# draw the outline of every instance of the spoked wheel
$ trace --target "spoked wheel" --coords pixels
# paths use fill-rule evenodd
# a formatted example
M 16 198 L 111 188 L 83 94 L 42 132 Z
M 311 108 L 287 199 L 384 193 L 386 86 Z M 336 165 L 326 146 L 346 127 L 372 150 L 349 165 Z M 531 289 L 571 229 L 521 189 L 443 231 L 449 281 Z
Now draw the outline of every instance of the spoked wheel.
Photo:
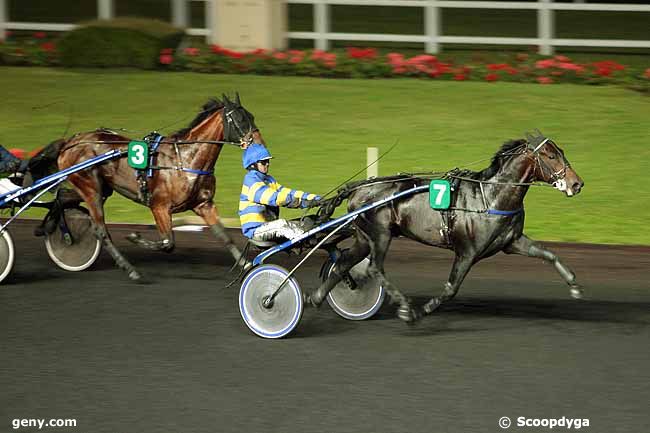
M 303 304 L 302 293 L 296 280 L 292 277 L 286 282 L 281 290 L 271 302 L 269 302 L 270 297 L 280 286 L 288 274 L 287 270 L 279 266 L 273 265 L 262 265 L 250 271 L 242 283 L 239 298 L 239 307 L 242 318 L 251 331 L 261 337 L 273 339 L 283 337 L 290 333 L 299 323 L 303 310 Z
M 350 320 L 364 320 L 373 316 L 381 307 L 385 298 L 385 290 L 374 277 L 369 276 L 368 271 L 370 260 L 366 258 L 350 269 L 347 276 L 336 285 L 327 295 L 327 300 L 332 309 L 343 318 Z M 329 276 L 333 268 L 333 263 L 330 262 L 323 273 L 324 279 Z
M 95 236 L 90 217 L 87 213 L 77 208 L 69 208 L 64 210 L 64 217 L 57 225 L 54 231 L 46 235 L 45 243 L 48 254 L 53 261 L 61 268 L 68 271 L 78 272 L 86 269 L 92 265 L 98 257 L 101 250 L 101 241 Z
M 10 274 L 14 264 L 15 256 L 14 244 L 11 236 L 9 232 L 5 229 L 0 236 L 0 283 Z

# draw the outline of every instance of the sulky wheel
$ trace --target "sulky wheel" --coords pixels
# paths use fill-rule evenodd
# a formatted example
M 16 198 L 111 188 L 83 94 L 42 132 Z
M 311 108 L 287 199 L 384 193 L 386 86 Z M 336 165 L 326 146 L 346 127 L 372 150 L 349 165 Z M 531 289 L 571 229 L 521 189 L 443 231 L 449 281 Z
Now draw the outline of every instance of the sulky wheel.
M 251 270 L 246 276 L 241 286 L 239 297 L 239 307 L 242 318 L 251 331 L 263 338 L 280 338 L 290 333 L 299 323 L 303 310 L 303 304 L 302 293 L 297 282 L 293 277 L 289 279 L 270 303 L 269 298 L 278 288 L 288 275 L 288 271 L 277 265 L 262 265 Z
M 53 261 L 62 269 L 75 272 L 84 270 L 91 266 L 97 259 L 101 250 L 101 241 L 95 236 L 90 217 L 87 213 L 78 208 L 69 208 L 64 210 L 64 216 L 62 220 L 58 222 L 56 228 L 53 232 L 46 235 L 45 243 L 48 254 Z
M 2 282 L 10 273 L 13 267 L 15 258 L 15 253 L 13 241 L 11 236 L 9 232 L 5 229 L 0 235 L 0 282 Z
M 370 260 L 366 258 L 350 269 L 347 276 L 340 281 L 327 295 L 327 300 L 332 309 L 343 318 L 350 320 L 363 320 L 372 317 L 381 307 L 385 298 L 385 290 L 376 279 L 369 276 L 368 271 Z M 329 262 L 323 273 L 324 279 L 328 277 L 331 272 L 333 267 L 331 262 Z

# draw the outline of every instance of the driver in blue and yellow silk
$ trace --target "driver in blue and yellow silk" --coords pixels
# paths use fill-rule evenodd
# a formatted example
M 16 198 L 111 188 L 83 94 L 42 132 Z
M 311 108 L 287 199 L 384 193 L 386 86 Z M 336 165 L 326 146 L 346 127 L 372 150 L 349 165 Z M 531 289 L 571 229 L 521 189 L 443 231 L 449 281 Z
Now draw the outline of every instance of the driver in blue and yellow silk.
M 270 161 L 272 157 L 266 147 L 260 144 L 254 143 L 245 150 L 243 156 L 243 166 L 247 171 L 242 187 L 239 206 L 239 212 L 241 227 L 244 235 L 254 240 L 264 241 L 280 239 L 292 239 L 302 235 L 305 231 L 298 222 L 279 219 L 279 207 L 296 208 L 306 208 L 314 206 L 321 197 L 317 195 L 293 189 L 280 185 L 273 177 L 268 174 Z
M 27 165 L 28 161 L 19 159 L 7 150 L 2 146 L 0 144 L 0 173 L 5 173 L 9 174 L 14 173 L 24 173 L 27 169 Z

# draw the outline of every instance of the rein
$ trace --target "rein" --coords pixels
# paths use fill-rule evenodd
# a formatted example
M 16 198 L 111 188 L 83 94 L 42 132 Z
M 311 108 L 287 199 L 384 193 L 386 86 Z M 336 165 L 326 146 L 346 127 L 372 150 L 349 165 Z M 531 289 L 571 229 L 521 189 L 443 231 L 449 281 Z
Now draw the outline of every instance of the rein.
M 332 199 L 335 203 L 340 195 L 348 195 L 357 190 L 380 184 L 412 181 L 420 179 L 454 179 L 479 184 L 484 209 L 480 210 L 452 207 L 447 210 L 452 210 L 502 216 L 514 216 L 524 211 L 523 207 L 512 210 L 489 209 L 483 185 L 500 185 L 522 187 L 539 186 L 561 188 L 567 170 L 570 166 L 562 153 L 563 163 L 562 169 L 554 172 L 548 164 L 540 158 L 538 152 L 545 144 L 550 143 L 557 149 L 556 145 L 548 138 L 542 136 L 540 132 L 537 137 L 527 136 L 526 142 L 507 152 L 498 155 L 502 157 L 527 154 L 529 150 L 534 156 L 527 157 L 534 160 L 536 172 L 538 166 L 542 175 L 550 174 L 550 183 L 544 182 L 506 182 L 474 179 L 463 175 L 469 171 L 456 168 L 446 172 L 397 173 L 404 178 L 394 178 L 382 180 L 372 180 L 347 188 L 340 189 L 338 196 Z

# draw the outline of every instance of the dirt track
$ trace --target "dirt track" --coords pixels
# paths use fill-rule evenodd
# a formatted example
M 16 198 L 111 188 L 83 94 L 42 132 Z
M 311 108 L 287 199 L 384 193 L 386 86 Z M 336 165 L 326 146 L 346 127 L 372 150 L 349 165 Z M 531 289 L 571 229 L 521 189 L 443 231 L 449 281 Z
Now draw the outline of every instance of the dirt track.
M 76 274 L 59 270 L 50 262 L 40 239 L 32 237 L 30 224 L 20 223 L 11 226 L 18 254 L 15 270 L 0 288 L 0 316 L 3 320 L 0 361 L 0 431 L 10 431 L 13 418 L 77 418 L 77 428 L 41 430 L 91 433 L 214 432 L 497 432 L 499 418 L 589 418 L 588 432 L 647 432 L 650 395 L 650 248 L 550 245 L 576 272 L 587 293 L 586 301 L 573 301 L 553 268 L 533 259 L 500 255 L 475 266 L 456 300 L 412 329 L 400 323 L 389 306 L 371 321 L 347 323 L 326 307 L 306 311 L 296 332 L 285 340 L 269 341 L 254 337 L 240 320 L 237 304 L 238 285 L 224 290 L 230 259 L 209 233 L 178 233 L 179 248 L 171 255 L 140 250 L 124 242 L 125 229 L 113 229 L 114 238 L 130 260 L 151 279 L 148 285 L 132 284 L 104 252 L 92 270 Z M 419 302 L 441 289 L 452 261 L 450 253 L 399 240 L 392 247 L 387 268 L 390 279 Z M 316 255 L 297 275 L 303 288 L 314 289 L 323 255 Z M 288 265 L 297 259 L 283 255 L 277 263 Z M 550 431 L 512 426 L 508 431 Z

